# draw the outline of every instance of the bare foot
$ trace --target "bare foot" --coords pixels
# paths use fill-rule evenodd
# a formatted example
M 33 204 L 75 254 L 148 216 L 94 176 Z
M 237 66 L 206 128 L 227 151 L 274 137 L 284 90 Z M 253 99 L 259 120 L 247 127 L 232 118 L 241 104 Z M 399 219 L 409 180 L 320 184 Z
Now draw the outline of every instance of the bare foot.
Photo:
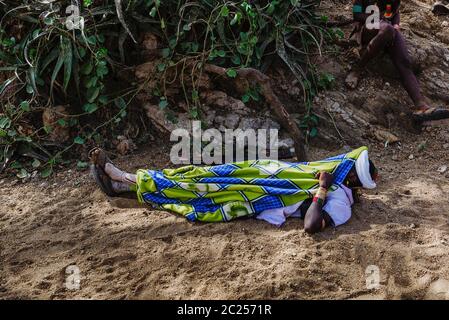
M 357 70 L 352 70 L 348 75 L 346 78 L 345 82 L 348 88 L 352 89 L 356 89 L 358 85 L 360 76 L 360 72 Z
M 135 184 L 136 182 L 136 175 L 125 172 L 116 167 L 111 163 L 106 163 L 105 167 L 105 171 L 108 176 L 113 180 L 130 184 Z

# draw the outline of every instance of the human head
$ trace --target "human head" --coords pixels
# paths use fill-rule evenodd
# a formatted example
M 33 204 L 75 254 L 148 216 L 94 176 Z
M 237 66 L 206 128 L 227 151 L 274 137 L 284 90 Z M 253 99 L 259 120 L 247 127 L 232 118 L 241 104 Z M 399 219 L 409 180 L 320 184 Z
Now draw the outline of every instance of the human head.
M 364 188 L 363 184 L 360 180 L 359 175 L 358 175 L 356 166 L 354 166 L 349 172 L 344 182 L 345 185 L 350 188 Z M 370 175 L 373 182 L 377 182 L 378 178 L 378 171 L 374 164 L 371 160 L 368 160 L 369 166 L 369 175 Z

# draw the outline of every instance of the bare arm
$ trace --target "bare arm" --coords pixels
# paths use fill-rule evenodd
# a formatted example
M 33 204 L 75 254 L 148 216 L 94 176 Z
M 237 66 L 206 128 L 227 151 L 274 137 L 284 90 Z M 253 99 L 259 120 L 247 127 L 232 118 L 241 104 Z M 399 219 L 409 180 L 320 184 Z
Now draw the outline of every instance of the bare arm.
M 324 200 L 326 191 L 332 184 L 333 178 L 332 174 L 325 172 L 320 172 L 319 175 L 320 185 L 320 189 L 317 195 L 308 209 L 305 215 L 304 220 L 304 229 L 307 233 L 312 234 L 320 231 L 332 223 L 332 221 L 328 214 L 323 211 Z

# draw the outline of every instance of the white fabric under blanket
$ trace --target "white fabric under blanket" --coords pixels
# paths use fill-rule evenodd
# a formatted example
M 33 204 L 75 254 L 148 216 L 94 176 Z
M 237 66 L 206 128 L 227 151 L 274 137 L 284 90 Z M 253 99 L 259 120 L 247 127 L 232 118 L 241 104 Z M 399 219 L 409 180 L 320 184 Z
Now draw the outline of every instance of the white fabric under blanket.
M 347 222 L 351 216 L 351 207 L 354 202 L 351 189 L 344 186 L 332 186 L 337 188 L 336 190 L 328 192 L 325 203 L 322 209 L 327 212 L 334 222 L 334 226 L 338 226 Z M 263 220 L 279 227 L 285 222 L 287 217 L 300 217 L 301 215 L 297 210 L 303 202 L 302 201 L 292 205 L 281 208 L 265 210 L 255 217 L 258 219 Z

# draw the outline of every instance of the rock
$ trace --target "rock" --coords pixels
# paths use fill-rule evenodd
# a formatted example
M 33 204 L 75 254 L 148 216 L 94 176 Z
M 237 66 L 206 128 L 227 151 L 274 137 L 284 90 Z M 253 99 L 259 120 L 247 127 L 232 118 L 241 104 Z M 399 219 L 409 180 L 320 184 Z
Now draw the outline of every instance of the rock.
M 280 137 L 278 143 L 279 147 L 290 148 L 294 147 L 294 143 L 293 139 L 289 138 L 280 139 Z
M 412 229 L 415 229 L 419 226 L 417 225 L 413 223 L 408 226 Z
M 226 127 L 230 129 L 236 129 L 240 121 L 240 116 L 234 113 L 231 113 L 227 115 L 224 123 Z
M 245 130 L 250 129 L 256 129 L 261 127 L 262 123 L 261 119 L 257 118 L 252 118 L 252 117 L 250 118 L 243 118 L 240 123 L 239 125 L 239 129 Z
M 145 104 L 144 108 L 147 112 L 147 116 L 151 119 L 159 131 L 171 134 L 172 131 L 176 129 L 181 128 L 185 129 L 191 132 L 191 122 L 188 113 L 179 113 L 174 115 L 177 117 L 177 122 L 176 124 L 171 121 L 167 119 L 166 114 L 164 110 L 155 105 L 149 104 Z
M 408 158 L 410 160 L 414 159 L 414 155 L 412 154 L 410 154 Z
M 261 129 L 267 129 L 265 130 L 273 129 L 280 130 L 281 127 L 279 123 L 275 121 L 270 118 L 267 118 L 264 122 L 260 128 Z M 256 130 L 259 128 L 253 128 Z M 268 135 L 268 132 L 267 133 Z
M 122 155 L 124 155 L 136 149 L 136 147 L 132 140 L 127 138 L 123 136 L 120 136 L 116 138 L 120 141 L 119 142 L 116 147 L 118 153 Z
M 440 174 L 442 174 L 446 172 L 448 168 L 446 165 L 442 165 L 444 166 L 440 166 L 437 170 Z
M 448 149 L 449 147 L 449 143 L 445 143 L 444 145 L 443 143 L 443 147 L 444 149 Z
M 398 161 L 398 156 L 397 155 L 393 155 L 392 158 L 393 161 Z
M 156 68 L 157 62 L 155 61 L 151 61 L 143 64 L 139 65 L 135 68 L 135 75 L 137 79 L 141 80 L 149 78 L 151 75 L 155 73 L 157 69 Z
M 56 142 L 63 143 L 70 139 L 70 130 L 67 123 L 68 121 L 68 113 L 63 105 L 54 107 L 45 108 L 42 114 L 42 119 L 44 127 L 50 128 L 51 130 L 48 136 L 49 140 Z M 64 122 L 66 123 L 64 126 Z
M 158 40 L 157 36 L 151 33 L 145 33 L 143 36 L 142 46 L 144 50 L 154 50 L 158 49 Z
M 400 139 L 398 137 L 386 130 L 381 129 L 377 128 L 374 132 L 374 137 L 375 135 L 376 139 L 382 142 L 395 143 L 400 141 Z
M 422 151 L 426 148 L 427 144 L 426 142 L 425 142 L 423 142 L 419 144 L 417 148 L 420 153 Z
M 437 299 L 438 300 L 445 299 L 449 299 L 449 281 L 444 279 L 439 279 L 431 283 L 425 296 L 425 299 L 429 299 L 433 300 Z
M 248 115 L 251 111 L 242 101 L 227 95 L 225 92 L 215 90 L 213 91 L 203 91 L 200 95 L 206 105 L 217 108 L 224 109 L 229 112 L 236 113 L 242 115 Z

